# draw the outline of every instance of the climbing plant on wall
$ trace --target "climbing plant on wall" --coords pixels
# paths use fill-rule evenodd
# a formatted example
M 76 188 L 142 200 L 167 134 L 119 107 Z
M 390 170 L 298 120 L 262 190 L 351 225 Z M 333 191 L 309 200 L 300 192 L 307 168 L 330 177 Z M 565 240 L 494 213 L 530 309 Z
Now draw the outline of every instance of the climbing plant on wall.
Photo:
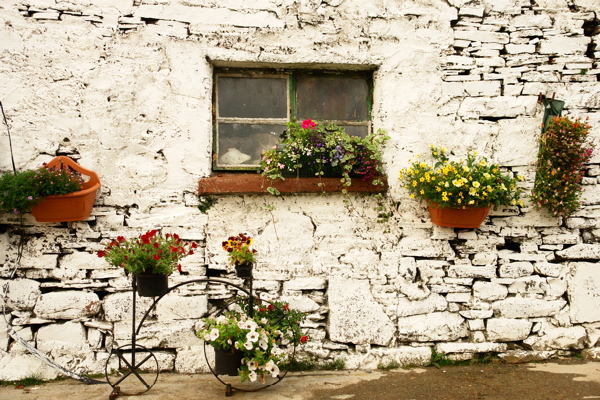
M 568 117 L 557 116 L 550 120 L 539 140 L 540 144 L 538 155 L 536 179 L 531 198 L 536 209 L 546 208 L 555 217 L 568 217 L 580 207 L 580 197 L 582 190 L 581 184 L 585 171 L 585 165 L 591 158 L 593 146 L 588 140 L 590 125 L 578 118 L 573 120 Z

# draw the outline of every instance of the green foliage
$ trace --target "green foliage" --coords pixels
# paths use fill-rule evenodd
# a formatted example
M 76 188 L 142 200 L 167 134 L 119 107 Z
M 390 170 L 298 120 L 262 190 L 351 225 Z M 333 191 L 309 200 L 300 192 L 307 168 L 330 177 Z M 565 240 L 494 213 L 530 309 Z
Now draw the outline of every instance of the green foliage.
M 310 359 L 298 359 L 296 358 L 290 362 L 287 367 L 289 372 L 309 371 L 314 370 L 318 367 L 318 363 L 314 360 Z
M 28 211 L 45 197 L 52 195 L 62 195 L 82 190 L 83 182 L 81 175 L 69 168 L 46 168 L 44 167 L 39 169 L 19 171 L 15 173 L 11 171 L 0 171 L 0 210 L 16 214 L 20 214 Z
M 230 309 L 217 316 L 213 315 L 202 320 L 198 336 L 218 350 L 232 351 L 237 350 L 243 353 L 242 363 L 237 372 L 243 381 L 247 380 L 254 381 L 264 375 L 278 376 L 283 365 L 290 363 L 291 345 L 297 345 L 308 341 L 308 336 L 301 335 L 300 324 L 305 318 L 304 314 L 289 308 L 288 304 L 283 302 L 269 303 L 264 303 L 259 299 L 255 299 L 253 306 L 254 316 L 250 316 L 248 300 L 237 301 L 242 310 Z
M 32 377 L 28 377 L 15 381 L 8 381 L 0 380 L 0 386 L 11 386 L 20 387 L 35 386 L 40 385 L 46 383 L 46 381 L 35 376 L 30 376 Z
M 201 197 L 200 195 L 198 201 L 199 199 L 198 208 L 202 214 L 206 214 L 211 207 L 217 203 L 217 198 L 216 198 L 212 196 L 207 196 Z
M 429 362 L 423 365 L 426 366 L 433 366 L 439 369 L 442 366 L 450 365 L 454 365 L 456 362 L 452 360 L 448 359 L 446 355 L 442 353 L 437 353 L 434 348 L 435 347 L 431 347 L 431 358 Z
M 440 207 L 461 208 L 480 207 L 523 204 L 520 198 L 520 191 L 517 187 L 517 183 L 522 177 L 515 178 L 507 174 L 503 174 L 499 166 L 495 164 L 490 164 L 485 157 L 477 158 L 477 152 L 469 153 L 466 160 L 450 161 L 446 153 L 446 149 L 431 146 L 431 154 L 435 162 L 434 166 L 421 161 L 413 162 L 409 168 L 405 168 L 400 171 L 400 179 L 411 194 L 410 198 L 420 198 L 426 200 L 428 204 L 437 203 Z
M 350 186 L 352 182 L 352 177 L 359 177 L 366 180 L 383 174 L 382 164 L 381 147 L 389 137 L 381 130 L 364 138 L 348 135 L 343 128 L 331 123 L 324 123 L 306 120 L 301 123 L 297 121 L 289 122 L 283 135 L 280 145 L 266 151 L 262 155 L 259 172 L 265 177 L 272 180 L 280 179 L 285 180 L 284 175 L 292 175 L 299 170 L 316 177 L 331 176 L 340 176 L 344 187 Z M 280 194 L 277 190 L 271 187 L 267 189 L 271 194 Z
M 581 185 L 582 179 L 585 173 L 585 164 L 590 160 L 593 150 L 593 146 L 587 142 L 591 126 L 579 119 L 572 120 L 567 117 L 555 117 L 549 124 L 545 132 L 541 135 L 538 155 L 536 179 L 531 199 L 537 209 L 545 208 L 555 217 L 568 217 L 580 207 Z
M 391 360 L 385 363 L 382 362 L 378 364 L 377 368 L 380 370 L 389 370 L 396 369 L 400 368 L 400 364 L 395 360 Z
M 178 262 L 183 258 L 192 254 L 197 246 L 196 242 L 185 242 L 176 234 L 166 234 L 163 236 L 156 230 L 151 230 L 137 238 L 129 239 L 119 236 L 105 246 L 105 249 L 98 252 L 98 257 L 104 257 L 109 264 L 116 267 L 122 267 L 134 274 L 146 273 L 161 274 L 169 275 L 176 269 L 181 271 L 181 266 Z
M 332 371 L 337 370 L 343 370 L 345 367 L 346 360 L 343 358 L 338 358 L 336 359 L 331 361 L 327 361 L 319 364 L 319 369 L 324 370 Z

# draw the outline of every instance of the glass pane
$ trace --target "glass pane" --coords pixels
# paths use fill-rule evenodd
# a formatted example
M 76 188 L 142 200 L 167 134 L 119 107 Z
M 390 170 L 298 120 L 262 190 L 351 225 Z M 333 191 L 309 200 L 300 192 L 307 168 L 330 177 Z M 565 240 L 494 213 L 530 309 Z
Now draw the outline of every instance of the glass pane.
M 330 76 L 302 76 L 297 79 L 296 105 L 298 119 L 350 120 L 359 121 L 366 121 L 368 117 L 368 109 L 369 89 L 365 78 L 361 78 Z
M 343 127 L 346 133 L 351 136 L 356 136 L 364 138 L 368 135 L 368 126 L 354 126 L 356 125 L 348 126 L 341 125 L 339 126 Z
M 221 123 L 218 126 L 218 134 L 217 165 L 221 167 L 236 166 L 240 165 L 245 167 L 258 166 L 263 151 L 268 149 L 279 143 L 279 138 L 286 128 L 285 125 L 234 124 Z
M 225 117 L 250 118 L 287 118 L 287 86 L 286 79 L 282 78 L 252 78 L 230 77 L 219 77 L 217 85 L 218 107 L 218 117 Z

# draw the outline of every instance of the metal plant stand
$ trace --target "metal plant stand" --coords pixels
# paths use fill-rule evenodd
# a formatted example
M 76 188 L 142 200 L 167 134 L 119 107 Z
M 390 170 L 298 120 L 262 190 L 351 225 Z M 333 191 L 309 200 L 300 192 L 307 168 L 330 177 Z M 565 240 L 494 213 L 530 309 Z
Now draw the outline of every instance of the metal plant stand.
M 137 277 L 133 277 L 132 287 L 133 291 L 132 322 L 132 330 L 131 343 L 124 345 L 112 350 L 105 364 L 105 372 L 107 381 L 113 389 L 108 400 L 116 399 L 119 395 L 130 396 L 140 395 L 151 389 L 158 380 L 159 370 L 158 360 L 151 350 L 136 343 L 136 339 L 139 334 L 143 324 L 156 305 L 166 294 L 179 287 L 198 282 L 218 283 L 233 287 L 247 296 L 244 300 L 248 302 L 249 315 L 253 317 L 255 299 L 252 288 L 252 276 L 245 279 L 248 289 L 221 278 L 206 277 L 180 283 L 169 288 L 167 293 L 155 298 L 136 327 Z M 288 371 L 283 369 L 274 382 L 255 388 L 236 387 L 220 378 L 212 367 L 207 354 L 205 341 L 204 346 L 207 365 L 213 374 L 225 387 L 225 395 L 228 397 L 232 395 L 234 390 L 239 391 L 257 391 L 274 385 L 282 380 Z M 115 359 L 118 361 L 120 377 L 116 377 L 111 373 L 110 368 Z M 239 300 L 235 298 L 229 302 L 212 313 L 220 313 L 227 307 Z M 133 380 L 134 388 L 122 388 L 123 384 L 129 378 Z M 295 355 L 295 344 L 292 343 L 293 347 L 290 359 L 293 360 Z M 150 372 L 142 376 L 141 370 Z M 281 318 L 286 318 L 283 312 Z

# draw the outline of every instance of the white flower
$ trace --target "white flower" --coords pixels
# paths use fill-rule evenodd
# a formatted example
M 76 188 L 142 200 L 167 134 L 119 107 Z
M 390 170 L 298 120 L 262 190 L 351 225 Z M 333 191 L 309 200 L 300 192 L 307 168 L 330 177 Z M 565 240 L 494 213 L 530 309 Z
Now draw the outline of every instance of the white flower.
M 263 324 L 266 324 L 264 325 L 268 324 L 268 322 L 267 318 L 265 318 L 263 317 L 260 322 Z
M 246 336 L 249 342 L 254 342 L 258 341 L 259 337 L 258 333 L 255 331 L 251 331 L 247 333 Z
M 266 340 L 262 340 L 262 338 L 259 342 L 259 347 L 263 349 L 263 350 L 267 350 L 268 348 L 268 342 Z
M 257 365 L 258 363 L 253 359 L 247 362 L 249 372 L 250 371 L 255 371 L 257 369 Z
M 271 351 L 271 353 L 273 356 L 277 356 L 282 354 L 285 352 L 282 349 L 277 346 L 274 346 Z
M 249 378 L 251 382 L 255 382 L 257 378 L 257 373 L 254 371 L 253 371 L 249 373 Z
M 228 322 L 228 318 L 226 316 L 222 315 L 220 315 L 220 316 L 216 318 L 216 322 L 219 323 L 226 323 Z
M 253 348 L 253 343 L 249 341 L 248 341 L 244 343 L 244 347 L 248 350 L 252 350 Z
M 257 326 L 258 326 L 255 321 L 251 320 L 247 320 L 246 322 L 245 320 L 244 326 L 240 327 L 243 329 L 256 330 Z
M 198 321 L 197 321 L 195 325 L 195 330 L 198 331 L 204 330 L 205 326 L 205 322 L 202 320 Z
M 210 333 L 209 338 L 210 341 L 214 341 L 218 338 L 220 334 L 218 329 L 217 328 L 213 328 Z
M 276 377 L 277 377 L 280 371 L 278 367 L 274 362 L 273 360 L 269 360 L 265 365 L 265 370 L 266 370 L 271 373 L 271 376 L 275 378 Z

